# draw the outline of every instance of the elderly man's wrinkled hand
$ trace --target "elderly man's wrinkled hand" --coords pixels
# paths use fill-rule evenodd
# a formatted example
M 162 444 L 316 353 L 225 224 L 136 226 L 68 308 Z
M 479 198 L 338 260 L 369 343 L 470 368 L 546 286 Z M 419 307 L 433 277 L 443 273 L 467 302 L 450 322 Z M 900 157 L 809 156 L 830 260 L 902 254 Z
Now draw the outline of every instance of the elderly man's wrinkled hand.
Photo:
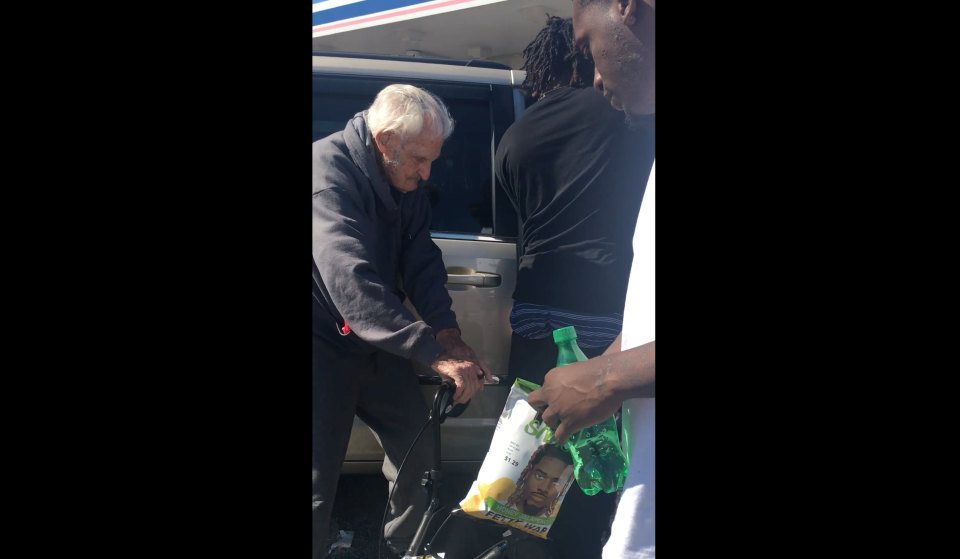
M 473 349 L 468 346 L 461 338 L 460 331 L 454 328 L 448 328 L 439 332 L 436 336 L 436 340 L 444 349 L 448 353 L 454 358 L 472 362 L 478 366 L 486 380 L 491 383 L 495 382 L 491 372 L 485 363 L 477 357 Z
M 456 358 L 444 350 L 438 356 L 431 365 L 432 369 L 444 378 L 448 378 L 454 381 L 456 388 L 454 399 L 454 404 L 464 404 L 471 400 L 475 394 L 483 389 L 483 371 L 473 362 Z

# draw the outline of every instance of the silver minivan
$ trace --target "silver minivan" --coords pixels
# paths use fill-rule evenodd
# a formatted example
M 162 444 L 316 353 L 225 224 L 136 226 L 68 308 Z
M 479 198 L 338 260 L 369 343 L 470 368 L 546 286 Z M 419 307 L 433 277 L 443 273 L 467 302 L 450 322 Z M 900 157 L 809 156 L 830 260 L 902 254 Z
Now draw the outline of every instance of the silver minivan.
M 501 379 L 501 385 L 489 386 L 475 396 L 461 417 L 447 419 L 442 426 L 442 458 L 444 471 L 477 471 L 485 456 L 512 380 L 507 376 L 511 334 L 509 319 L 517 270 L 516 244 L 517 220 L 515 211 L 495 179 L 494 158 L 497 145 L 507 128 L 522 114 L 526 101 L 519 88 L 525 74 L 498 63 L 477 60 L 467 61 L 343 53 L 313 53 L 313 142 L 344 128 L 351 117 L 370 106 L 376 94 L 389 83 L 413 84 L 435 93 L 445 102 L 456 124 L 454 134 L 445 142 L 440 157 L 432 164 L 430 180 L 424 185 L 434 210 L 430 234 L 442 252 L 448 275 L 447 285 L 464 339 Z M 385 453 L 370 431 L 356 416 L 342 473 L 379 473 Z M 437 387 L 423 386 L 424 398 L 431 403 Z M 416 365 L 418 374 L 433 375 L 431 370 Z M 417 315 L 408 298 L 406 305 Z

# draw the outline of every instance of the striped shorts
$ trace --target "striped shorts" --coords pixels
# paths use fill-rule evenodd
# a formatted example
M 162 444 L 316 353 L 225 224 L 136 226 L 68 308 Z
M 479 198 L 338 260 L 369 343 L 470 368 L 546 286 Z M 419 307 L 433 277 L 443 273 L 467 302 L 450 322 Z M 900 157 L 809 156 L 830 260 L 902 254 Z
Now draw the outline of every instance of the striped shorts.
M 618 313 L 600 315 L 584 314 L 546 306 L 519 302 L 515 301 L 510 316 L 510 323 L 514 332 L 521 337 L 532 340 L 551 337 L 554 330 L 572 325 L 576 329 L 578 346 L 582 348 L 595 348 L 604 347 L 612 343 L 620 333 L 622 329 L 623 315 Z

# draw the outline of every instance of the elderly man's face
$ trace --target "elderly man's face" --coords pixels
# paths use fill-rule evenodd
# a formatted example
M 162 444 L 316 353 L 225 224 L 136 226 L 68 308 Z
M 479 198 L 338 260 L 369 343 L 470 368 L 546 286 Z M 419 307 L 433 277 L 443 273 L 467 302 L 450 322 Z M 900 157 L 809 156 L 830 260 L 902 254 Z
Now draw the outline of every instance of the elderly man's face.
M 410 192 L 416 189 L 420 180 L 427 180 L 430 175 L 431 164 L 439 157 L 443 143 L 443 138 L 430 131 L 425 129 L 418 136 L 410 138 L 405 142 L 401 142 L 399 134 L 392 132 L 383 132 L 375 138 L 375 143 L 382 156 L 383 166 L 391 185 L 402 192 Z

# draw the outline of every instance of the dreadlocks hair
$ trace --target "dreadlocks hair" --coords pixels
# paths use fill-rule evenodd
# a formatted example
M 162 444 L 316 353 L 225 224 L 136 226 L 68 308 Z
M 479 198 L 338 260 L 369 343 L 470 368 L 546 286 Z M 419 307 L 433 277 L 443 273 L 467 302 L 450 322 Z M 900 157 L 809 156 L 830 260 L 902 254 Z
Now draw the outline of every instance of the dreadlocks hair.
M 531 474 L 534 466 L 540 462 L 542 458 L 547 457 L 557 458 L 568 465 L 573 465 L 573 460 L 569 453 L 555 444 L 543 444 L 533 453 L 527 465 L 518 478 L 518 482 L 515 490 L 511 495 L 506 502 L 506 506 L 522 511 L 522 496 L 529 474 Z M 557 505 L 563 498 L 566 492 L 567 487 L 563 487 L 558 493 L 556 497 L 545 506 L 546 514 L 541 516 L 552 516 Z
M 521 69 L 527 72 L 522 86 L 531 91 L 532 97 L 537 98 L 556 84 L 581 88 L 592 86 L 594 71 L 594 63 L 574 47 L 574 37 L 572 20 L 549 15 L 545 26 L 522 52 L 525 62 Z M 568 75 L 570 74 L 569 83 L 558 83 Z

